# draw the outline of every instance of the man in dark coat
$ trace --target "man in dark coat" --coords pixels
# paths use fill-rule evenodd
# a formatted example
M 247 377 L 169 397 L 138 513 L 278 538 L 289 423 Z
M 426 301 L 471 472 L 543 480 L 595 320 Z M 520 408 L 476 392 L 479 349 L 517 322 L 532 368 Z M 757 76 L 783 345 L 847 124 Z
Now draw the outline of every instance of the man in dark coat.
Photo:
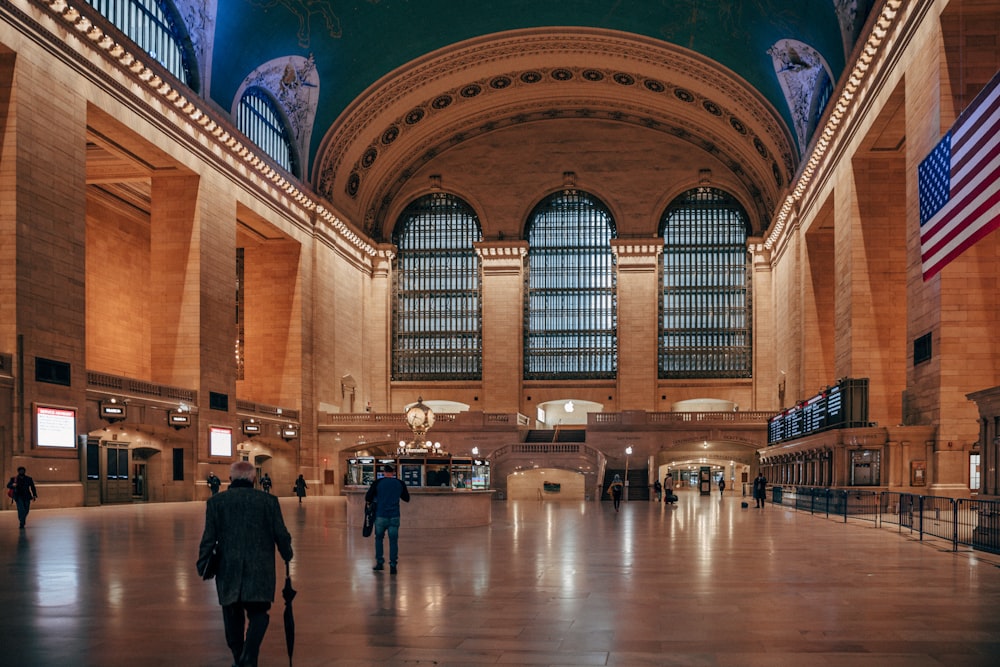
M 229 489 L 208 499 L 206 513 L 206 523 L 199 551 L 199 559 L 207 558 L 216 544 L 220 555 L 216 584 L 219 602 L 222 606 L 226 639 L 236 665 L 256 667 L 260 646 L 269 623 L 268 611 L 274 599 L 276 582 L 274 551 L 275 547 L 286 562 L 292 559 L 291 537 L 284 523 L 278 499 L 254 488 L 255 468 L 249 461 L 239 461 L 231 465 Z
M 389 552 L 390 574 L 397 574 L 398 546 L 398 534 L 400 523 L 400 501 L 409 502 L 410 496 L 405 483 L 395 477 L 393 465 L 387 464 L 382 466 L 383 477 L 375 480 L 366 493 L 365 501 L 376 503 L 376 509 L 374 526 L 375 538 L 375 553 L 376 563 L 372 570 L 381 572 L 384 568 L 384 538 L 387 531 L 389 536 Z
M 754 479 L 752 489 L 755 502 L 755 507 L 762 508 L 765 506 L 767 486 L 767 481 L 762 472 L 759 472 L 757 477 Z
M 211 495 L 215 495 L 219 492 L 221 485 L 221 480 L 213 473 L 215 472 L 210 472 L 207 481 L 209 487 L 211 491 Z
M 26 475 L 26 468 L 22 466 L 17 468 L 17 475 L 9 480 L 7 487 L 13 491 L 13 499 L 16 505 L 20 528 L 25 528 L 26 518 L 30 509 L 30 503 L 37 500 L 37 491 L 32 478 Z

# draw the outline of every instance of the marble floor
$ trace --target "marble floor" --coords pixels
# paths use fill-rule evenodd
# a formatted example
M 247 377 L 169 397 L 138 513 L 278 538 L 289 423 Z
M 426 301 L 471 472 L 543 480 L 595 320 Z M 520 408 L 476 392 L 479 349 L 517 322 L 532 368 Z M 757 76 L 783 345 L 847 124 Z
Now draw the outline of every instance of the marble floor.
M 814 517 L 780 506 L 741 509 L 739 497 L 700 496 L 684 491 L 676 508 L 633 500 L 616 513 L 609 502 L 494 502 L 492 526 L 471 529 L 415 531 L 402 522 L 398 576 L 372 572 L 372 542 L 346 523 L 344 498 L 282 498 L 283 512 L 293 538 L 297 667 L 382 665 L 717 666 L 997 666 L 1000 659 L 1000 558 L 920 540 L 897 529 Z M 229 666 L 213 583 L 202 582 L 193 568 L 205 512 L 202 502 L 31 511 L 26 530 L 19 530 L 14 511 L 0 512 L 0 665 L 49 666 Z M 288 665 L 279 592 L 261 657 L 261 667 Z

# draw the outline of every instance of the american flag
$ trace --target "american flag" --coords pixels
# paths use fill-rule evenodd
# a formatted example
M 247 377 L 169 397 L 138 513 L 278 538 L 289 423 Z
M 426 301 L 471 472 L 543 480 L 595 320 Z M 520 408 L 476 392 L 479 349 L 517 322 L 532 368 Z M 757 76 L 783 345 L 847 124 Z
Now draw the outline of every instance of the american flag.
M 921 249 L 923 280 L 927 281 L 968 248 L 1000 226 L 1000 71 L 961 115 L 951 129 L 918 167 Z

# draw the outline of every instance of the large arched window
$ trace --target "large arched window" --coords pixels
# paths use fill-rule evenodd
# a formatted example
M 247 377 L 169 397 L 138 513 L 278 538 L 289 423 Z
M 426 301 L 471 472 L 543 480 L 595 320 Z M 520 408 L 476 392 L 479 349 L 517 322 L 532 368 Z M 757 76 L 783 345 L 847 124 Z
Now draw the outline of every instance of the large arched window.
M 524 379 L 570 379 L 615 378 L 617 369 L 616 292 L 614 259 L 609 241 L 616 236 L 614 220 L 605 206 L 589 194 L 568 189 L 548 197 L 535 208 L 528 221 L 526 233 L 529 246 L 524 329 Z
M 168 0 L 88 0 L 86 1 L 145 52 L 166 68 L 173 75 L 197 92 L 200 86 L 194 52 L 188 32 L 173 3 Z
M 482 378 L 481 287 L 481 266 L 472 243 L 482 240 L 479 219 L 470 206 L 451 194 L 437 193 L 416 199 L 402 213 L 395 226 L 392 239 L 398 250 L 394 274 L 392 326 L 393 333 L 392 380 L 477 380 Z
M 245 90 L 240 100 L 237 113 L 237 123 L 240 130 L 280 166 L 296 176 L 301 176 L 293 138 L 283 115 L 270 93 L 264 89 L 256 86 L 251 86 Z
M 752 376 L 751 306 L 747 246 L 748 217 L 740 204 L 729 194 L 717 189 L 702 187 L 684 193 L 668 207 L 661 221 L 661 233 L 664 241 L 659 353 L 659 378 L 743 378 Z

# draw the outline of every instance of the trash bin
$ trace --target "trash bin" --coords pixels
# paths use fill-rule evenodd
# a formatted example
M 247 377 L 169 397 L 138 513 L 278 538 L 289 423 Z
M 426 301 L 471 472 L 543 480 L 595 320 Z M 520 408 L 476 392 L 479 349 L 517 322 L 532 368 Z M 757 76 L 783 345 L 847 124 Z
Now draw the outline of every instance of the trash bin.
M 775 504 L 782 504 L 782 486 L 774 486 L 772 489 L 772 502 Z

